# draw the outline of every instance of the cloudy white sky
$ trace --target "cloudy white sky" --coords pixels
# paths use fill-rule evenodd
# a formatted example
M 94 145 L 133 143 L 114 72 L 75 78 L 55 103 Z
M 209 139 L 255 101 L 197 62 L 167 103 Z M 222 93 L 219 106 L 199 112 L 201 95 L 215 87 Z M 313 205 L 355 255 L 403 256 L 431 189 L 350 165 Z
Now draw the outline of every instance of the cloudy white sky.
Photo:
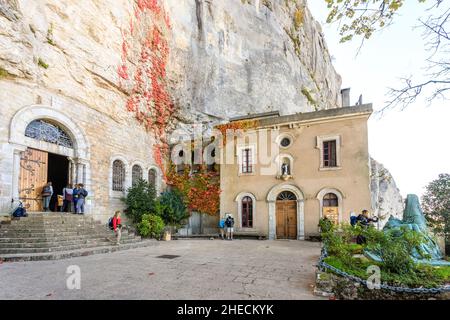
M 363 94 L 363 102 L 373 104 L 375 110 L 381 109 L 387 99 L 386 95 L 388 87 L 397 87 L 401 85 L 399 78 L 413 75 L 421 77 L 424 73 L 425 60 L 428 56 L 422 37 L 422 30 L 413 27 L 418 25 L 418 18 L 423 16 L 427 6 L 416 1 L 408 1 L 393 25 L 374 36 L 365 43 L 360 53 L 356 55 L 360 42 L 356 41 L 343 44 L 339 43 L 338 26 L 326 24 L 327 8 L 324 0 L 310 0 L 308 4 L 314 16 L 322 25 L 328 46 L 336 69 L 343 79 L 343 87 L 351 87 L 351 104 L 356 102 L 360 94 Z M 450 173 L 450 146 L 449 141 L 450 133 L 450 101 L 436 100 L 429 104 L 423 98 L 403 111 L 390 110 L 381 117 L 373 115 L 369 122 L 369 151 L 374 158 L 385 165 L 392 174 L 403 196 L 409 193 L 422 194 L 426 185 L 432 180 L 437 178 L 439 173 Z

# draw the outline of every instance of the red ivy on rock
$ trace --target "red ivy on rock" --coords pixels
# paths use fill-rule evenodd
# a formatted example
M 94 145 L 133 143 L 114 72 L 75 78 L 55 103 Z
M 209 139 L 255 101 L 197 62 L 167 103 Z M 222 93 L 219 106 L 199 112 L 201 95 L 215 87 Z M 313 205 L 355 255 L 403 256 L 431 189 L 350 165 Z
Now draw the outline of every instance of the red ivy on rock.
M 135 3 L 134 16 L 130 18 L 128 30 L 122 30 L 123 41 L 122 46 L 121 63 L 118 67 L 118 73 L 120 84 L 130 94 L 126 104 L 126 110 L 133 113 L 138 122 L 146 128 L 146 130 L 153 133 L 156 141 L 153 149 L 155 161 L 164 173 L 163 159 L 168 155 L 168 147 L 166 141 L 167 131 L 175 111 L 175 107 L 168 90 L 166 72 L 169 55 L 169 47 L 167 36 L 171 29 L 170 21 L 160 0 L 137 0 Z
M 123 41 L 121 48 L 121 63 L 117 70 L 121 87 L 130 93 L 126 103 L 126 110 L 133 113 L 138 122 L 145 127 L 147 131 L 152 132 L 155 138 L 155 143 L 152 150 L 155 162 L 160 168 L 164 175 L 164 180 L 170 185 L 181 191 L 190 210 L 213 215 L 217 213 L 219 209 L 220 186 L 218 175 L 204 170 L 194 175 L 187 173 L 179 175 L 170 167 L 166 171 L 164 163 L 169 157 L 169 148 L 166 141 L 168 130 L 176 110 L 167 86 L 167 66 L 170 52 L 167 37 L 171 30 L 170 20 L 160 0 L 137 0 L 135 3 L 134 16 L 130 18 L 127 30 L 122 30 Z

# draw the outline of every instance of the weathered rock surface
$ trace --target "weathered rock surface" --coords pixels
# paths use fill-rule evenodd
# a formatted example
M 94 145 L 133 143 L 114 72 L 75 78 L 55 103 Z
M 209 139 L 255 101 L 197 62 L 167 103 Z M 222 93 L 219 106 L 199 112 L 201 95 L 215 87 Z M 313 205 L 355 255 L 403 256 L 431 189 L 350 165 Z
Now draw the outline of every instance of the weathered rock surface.
M 402 220 L 404 207 L 403 199 L 390 172 L 381 164 L 371 158 L 370 162 L 371 174 L 372 207 L 374 210 L 374 215 L 380 218 L 379 225 L 380 229 L 384 226 L 391 215 Z
M 204 0 L 165 0 L 165 6 L 173 28 L 169 36 L 170 50 L 170 61 L 168 73 L 170 88 L 175 102 L 182 109 L 181 118 L 188 121 L 222 118 L 250 113 L 277 110 L 284 114 L 317 109 L 340 107 L 340 76 L 335 72 L 318 23 L 312 18 L 304 0 L 273 0 L 269 1 L 249 0 L 208 1 Z M 111 114 L 114 118 L 123 120 L 127 95 L 120 89 L 117 69 L 121 62 L 122 31 L 126 29 L 133 14 L 134 0 L 116 0 L 113 6 L 109 2 L 101 1 L 48 0 L 42 1 L 20 0 L 0 0 L 0 66 L 3 76 L 30 86 L 43 86 L 59 94 L 81 102 L 99 111 Z

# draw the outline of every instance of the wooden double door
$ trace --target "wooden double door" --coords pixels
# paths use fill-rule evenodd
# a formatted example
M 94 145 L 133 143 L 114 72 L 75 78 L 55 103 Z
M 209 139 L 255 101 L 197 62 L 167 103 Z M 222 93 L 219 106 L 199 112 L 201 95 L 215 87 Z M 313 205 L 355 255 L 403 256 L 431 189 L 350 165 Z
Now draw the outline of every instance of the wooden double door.
M 281 200 L 276 202 L 276 229 L 277 239 L 297 239 L 297 200 Z
M 47 182 L 48 176 L 48 154 L 47 152 L 29 148 L 21 154 L 20 164 L 19 187 L 19 199 L 28 211 L 42 211 L 42 198 L 41 194 L 43 188 Z
M 70 166 L 68 158 L 65 156 L 55 154 L 40 150 L 28 148 L 27 150 L 21 153 L 20 162 L 19 185 L 19 200 L 23 203 L 25 208 L 29 211 L 42 211 L 43 207 L 42 198 L 42 192 L 44 187 L 48 181 L 52 181 L 53 195 L 50 201 L 50 210 L 54 211 L 58 211 L 58 195 L 62 195 L 62 190 L 70 181 Z

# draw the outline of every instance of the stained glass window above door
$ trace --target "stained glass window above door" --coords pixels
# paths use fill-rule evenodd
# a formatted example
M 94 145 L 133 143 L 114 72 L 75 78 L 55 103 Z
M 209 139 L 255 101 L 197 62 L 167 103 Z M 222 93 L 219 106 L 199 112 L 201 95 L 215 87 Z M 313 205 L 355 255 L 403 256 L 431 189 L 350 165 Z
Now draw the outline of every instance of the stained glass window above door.
M 297 200 L 297 198 L 294 193 L 293 193 L 289 191 L 284 191 L 280 193 L 277 198 L 277 201 Z
M 25 131 L 25 136 L 35 139 L 51 143 L 70 148 L 73 148 L 73 144 L 72 140 L 68 134 L 61 128 L 55 124 L 54 124 L 42 119 L 31 121 L 27 127 Z

